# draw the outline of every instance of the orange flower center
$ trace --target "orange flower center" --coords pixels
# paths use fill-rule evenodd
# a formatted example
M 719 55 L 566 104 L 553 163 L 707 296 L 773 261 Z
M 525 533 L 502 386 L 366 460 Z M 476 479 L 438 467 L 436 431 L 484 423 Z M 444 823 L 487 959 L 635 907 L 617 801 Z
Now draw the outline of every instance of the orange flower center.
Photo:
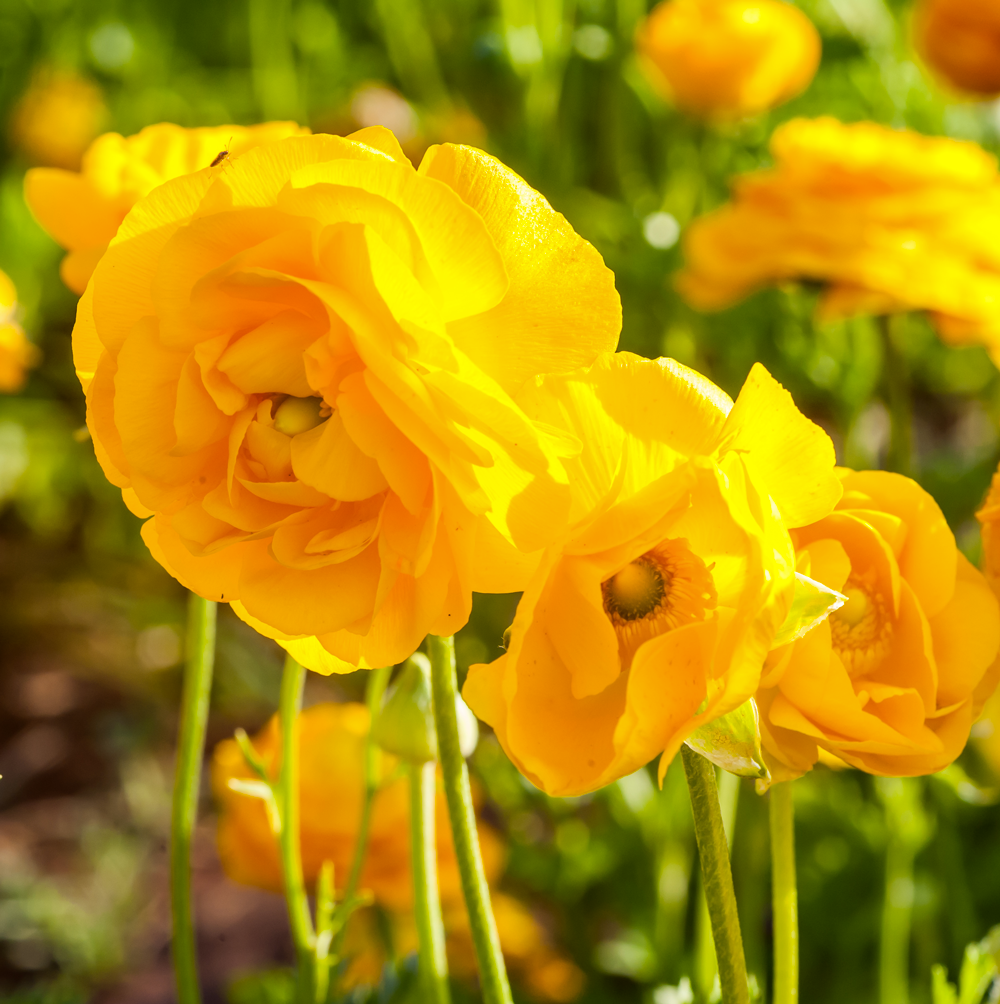
M 294 436 L 307 431 L 317 426 L 330 416 L 331 410 L 320 397 L 307 397 L 303 398 L 287 396 L 277 406 L 274 412 L 274 428 L 287 435 Z
M 603 606 L 618 636 L 622 668 L 627 669 L 639 647 L 646 641 L 683 625 L 703 621 L 718 600 L 710 570 L 698 555 L 691 551 L 685 538 L 665 541 L 633 561 L 602 583 Z
M 890 648 L 893 632 L 893 625 L 888 613 L 885 601 L 876 589 L 871 575 L 857 576 L 852 575 L 842 590 L 848 601 L 830 616 L 833 645 L 851 677 L 869 672 L 884 659 Z

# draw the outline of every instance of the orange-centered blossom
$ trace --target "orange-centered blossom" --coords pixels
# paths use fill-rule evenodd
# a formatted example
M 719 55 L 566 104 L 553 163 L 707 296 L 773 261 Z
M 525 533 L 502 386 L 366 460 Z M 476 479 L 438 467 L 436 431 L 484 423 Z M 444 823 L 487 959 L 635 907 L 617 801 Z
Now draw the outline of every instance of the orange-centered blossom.
M 109 132 L 95 139 L 85 151 L 80 172 L 53 168 L 34 168 L 25 175 L 25 199 L 39 223 L 69 253 L 63 260 L 60 271 L 64 282 L 77 294 L 82 294 L 94 269 L 133 204 L 165 181 L 207 168 L 223 150 L 232 157 L 261 144 L 297 134 L 307 134 L 309 130 L 290 122 L 276 122 L 250 127 L 232 125 L 187 129 L 168 122 L 152 125 L 129 137 Z
M 342 888 L 352 865 L 362 807 L 365 779 L 365 743 L 371 720 L 365 705 L 324 703 L 307 708 L 299 717 L 301 847 L 304 877 L 312 887 L 325 860 L 333 863 L 336 887 Z M 418 940 L 414 918 L 409 819 L 409 784 L 392 756 L 376 754 L 377 791 L 373 804 L 368 843 L 359 888 L 369 890 L 391 923 L 397 955 L 416 950 Z M 283 886 L 277 838 L 272 832 L 264 802 L 229 786 L 256 778 L 233 739 L 217 745 L 212 760 L 212 786 L 220 809 L 217 838 L 222 867 L 233 881 L 281 893 Z M 503 950 L 509 966 L 542 1000 L 570 1001 L 582 990 L 583 974 L 551 944 L 544 930 L 525 905 L 503 892 L 491 892 Z M 443 792 L 439 792 L 436 804 L 436 838 L 438 878 L 448 942 L 449 963 L 454 974 L 471 978 L 476 970 Z M 344 986 L 377 982 L 387 954 L 373 919 L 364 912 L 353 916 L 348 929 L 347 954 L 351 959 Z M 272 777 L 280 770 L 280 726 L 275 715 L 252 741 L 257 754 Z M 479 822 L 479 838 L 490 885 L 497 883 L 504 866 L 505 847 L 495 830 Z
M 530 415 L 580 437 L 584 451 L 569 463 L 574 496 L 569 530 L 546 551 L 519 604 L 506 653 L 491 664 L 472 666 L 462 694 L 475 713 L 492 726 L 511 759 L 532 782 L 553 795 L 574 795 L 593 790 L 637 769 L 662 752 L 661 771 L 696 727 L 743 704 L 756 689 L 765 656 L 789 609 L 795 580 L 793 547 L 786 526 L 802 526 L 826 515 L 840 496 L 832 445 L 825 433 L 799 413 L 788 395 L 760 365 L 754 367 L 735 405 L 721 390 L 693 371 L 667 359 L 652 361 L 621 353 L 604 356 L 588 370 L 538 381 L 520 399 Z
M 995 660 L 1000 643 L 1000 611 L 986 580 L 957 549 L 953 535 L 933 498 L 913 481 L 895 473 L 840 471 L 845 493 L 832 514 L 814 524 L 793 531 L 802 572 L 847 596 L 847 602 L 801 639 L 771 654 L 757 697 L 763 743 L 774 776 L 779 780 L 808 771 L 824 751 L 870 773 L 892 776 L 920 775 L 940 770 L 960 755 L 981 707 L 996 685 Z
M 781 0 L 666 0 L 656 6 L 637 31 L 636 44 L 641 64 L 654 87 L 683 109 L 700 116 L 726 118 L 757 114 L 788 100 L 807 88 L 819 65 L 821 46 L 819 35 L 809 19 L 799 9 Z
M 11 393 L 20 390 L 26 380 L 26 371 L 36 363 L 38 358 L 38 348 L 29 341 L 17 319 L 17 295 L 15 286 L 8 276 L 0 270 L 0 393 Z
M 731 202 L 693 222 L 685 236 L 686 267 L 678 278 L 677 287 L 692 305 L 705 310 L 724 309 L 764 286 L 809 279 L 825 286 L 818 312 L 822 318 L 926 309 L 944 339 L 952 343 L 984 342 L 996 357 L 1000 351 L 1000 246 L 994 237 L 1000 228 L 1000 179 L 995 158 L 973 143 L 926 136 L 869 123 L 846 125 L 830 117 L 794 120 L 776 129 L 770 141 L 775 167 L 736 177 Z
M 953 88 L 981 98 L 1000 96 L 1000 6 L 993 0 L 920 0 L 914 11 L 914 43 L 921 56 L 936 75 Z
M 327 671 L 396 663 L 410 656 L 426 633 L 452 634 L 466 622 L 473 592 L 521 589 L 530 565 L 518 552 L 539 549 L 563 524 L 570 494 L 559 458 L 576 444 L 530 421 L 511 397 L 531 375 L 583 365 L 617 342 L 621 309 L 611 274 L 598 255 L 539 194 L 492 157 L 466 146 L 433 147 L 415 171 L 388 130 L 376 127 L 345 138 L 323 135 L 282 139 L 160 186 L 135 205 L 99 264 L 80 303 L 73 341 L 78 374 L 87 392 L 88 421 L 103 470 L 145 522 L 143 536 L 155 557 L 185 585 L 207 598 L 229 602 L 255 627 L 280 639 L 306 666 Z

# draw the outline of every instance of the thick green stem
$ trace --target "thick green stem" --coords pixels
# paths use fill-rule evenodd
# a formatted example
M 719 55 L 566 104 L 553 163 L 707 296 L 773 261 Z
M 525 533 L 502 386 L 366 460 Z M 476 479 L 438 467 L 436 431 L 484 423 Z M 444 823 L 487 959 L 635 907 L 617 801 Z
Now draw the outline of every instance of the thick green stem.
M 791 781 L 771 785 L 769 810 L 771 845 L 774 958 L 774 983 L 773 1004 L 796 1004 L 799 999 L 799 939 L 793 803 Z
M 197 1004 L 200 1000 L 190 880 L 190 849 L 196 818 L 215 651 L 217 604 L 192 594 L 189 599 L 187 654 L 184 677 L 171 822 L 170 856 L 173 941 L 172 946 L 179 1004 Z
M 900 317 L 896 315 L 880 315 L 877 320 L 882 339 L 884 355 L 883 368 L 887 401 L 891 423 L 890 442 L 886 463 L 889 470 L 912 477 L 913 469 L 913 412 L 908 363 L 898 344 L 897 340 Z
M 427 642 L 432 674 L 433 698 L 440 762 L 458 866 L 478 964 L 484 1004 L 511 1004 L 512 1000 L 479 848 L 468 770 L 461 751 L 456 710 L 457 684 L 453 638 L 428 635 Z
M 314 933 L 303 876 L 300 839 L 299 758 L 298 725 L 306 670 L 289 655 L 285 662 L 281 685 L 279 709 L 281 740 L 281 761 L 279 778 L 276 787 L 276 799 L 281 820 L 280 853 L 290 925 L 297 963 L 296 982 L 296 1001 L 303 1002 L 312 1000 Z
M 725 1004 L 750 1004 L 746 968 L 725 830 L 720 809 L 714 767 L 709 761 L 685 745 L 681 750 L 683 764 L 688 784 L 704 889 L 710 915 L 718 965 L 722 998 Z
M 416 921 L 419 937 L 419 954 L 420 976 L 423 989 L 421 999 L 431 1004 L 450 1004 L 451 997 L 448 982 L 448 968 L 445 950 L 445 936 L 438 889 L 435 827 L 436 762 L 410 765 L 411 842 Z

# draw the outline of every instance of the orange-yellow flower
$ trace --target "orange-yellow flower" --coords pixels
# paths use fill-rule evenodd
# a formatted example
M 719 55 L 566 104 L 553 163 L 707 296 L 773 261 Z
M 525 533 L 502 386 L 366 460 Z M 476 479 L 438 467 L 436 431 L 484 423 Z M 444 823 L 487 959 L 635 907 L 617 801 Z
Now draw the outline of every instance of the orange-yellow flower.
M 80 172 L 51 168 L 29 169 L 25 178 L 25 199 L 40 224 L 69 254 L 64 258 L 60 270 L 64 283 L 77 294 L 82 294 L 95 267 L 132 206 L 153 189 L 168 180 L 207 168 L 223 150 L 233 157 L 262 144 L 297 134 L 307 134 L 309 130 L 288 122 L 276 122 L 250 127 L 232 125 L 186 129 L 168 122 L 149 126 L 127 138 L 117 133 L 107 133 L 94 140 L 84 154 Z
M 299 718 L 301 841 L 304 878 L 312 886 L 325 860 L 333 861 L 336 884 L 343 886 L 353 859 L 363 799 L 365 742 L 371 721 L 365 705 L 324 703 L 307 708 Z M 395 774 L 396 760 L 386 754 L 377 754 L 376 769 L 381 785 L 374 799 L 369 840 L 359 887 L 372 891 L 376 904 L 389 913 L 398 954 L 416 950 L 409 831 L 409 786 L 406 778 Z M 220 857 L 227 875 L 234 881 L 280 893 L 283 887 L 278 848 L 263 801 L 230 788 L 230 780 L 245 781 L 255 778 L 233 739 L 217 745 L 212 762 L 213 789 L 220 809 L 217 837 Z M 582 990 L 582 972 L 550 945 L 539 923 L 521 902 L 500 892 L 492 895 L 502 946 L 509 963 L 543 1000 L 570 1001 Z M 470 977 L 475 973 L 474 956 L 443 793 L 439 792 L 436 807 L 436 832 L 438 876 L 451 968 L 456 975 Z M 352 958 L 347 984 L 377 982 L 386 953 L 364 913 L 351 921 L 347 949 Z M 270 774 L 280 770 L 280 728 L 275 715 L 253 740 L 254 749 Z M 497 832 L 482 822 L 478 826 L 486 873 L 492 886 L 504 867 L 505 849 Z
M 743 704 L 755 691 L 764 659 L 788 611 L 795 582 L 794 555 L 786 527 L 804 525 L 828 513 L 840 495 L 830 438 L 798 412 L 788 395 L 761 366 L 755 366 L 735 404 L 707 379 L 671 360 L 652 361 L 621 353 L 603 357 L 589 370 L 547 379 L 522 398 L 528 413 L 581 437 L 583 451 L 570 468 L 575 502 L 568 533 L 547 549 L 518 606 L 506 654 L 490 664 L 472 666 L 462 694 L 475 713 L 492 726 L 511 760 L 535 784 L 553 795 L 574 795 L 593 790 L 637 769 L 662 752 L 661 771 L 695 728 Z
M 667 0 L 657 5 L 638 29 L 636 44 L 641 64 L 651 82 L 664 96 L 686 110 L 700 116 L 729 118 L 756 114 L 781 104 L 800 93 L 809 85 L 819 65 L 821 46 L 819 35 L 810 20 L 794 6 L 781 0 Z
M 918 52 L 935 73 L 956 89 L 981 97 L 994 97 L 1000 94 L 1000 7 L 992 0 L 922 0 L 914 10 L 914 41 Z
M 693 222 L 685 237 L 686 267 L 677 280 L 680 291 L 695 307 L 711 310 L 727 307 L 762 287 L 797 280 L 813 280 L 826 286 L 818 311 L 823 318 L 926 309 L 944 338 L 951 343 L 985 342 L 996 356 L 1000 349 L 1000 246 L 994 237 L 1000 228 L 1000 179 L 995 158 L 973 143 L 924 136 L 869 123 L 846 125 L 830 118 L 792 120 L 774 131 L 771 144 L 775 167 L 737 177 L 731 202 Z
M 13 111 L 11 122 L 11 137 L 32 162 L 74 170 L 79 166 L 84 150 L 98 132 L 107 114 L 101 91 L 94 83 L 71 72 L 43 69 L 37 74 Z
M 957 757 L 967 741 L 972 723 L 997 682 L 991 668 L 1000 646 L 1000 610 L 986 580 L 957 549 L 955 539 L 934 499 L 913 481 L 895 473 L 839 471 L 845 492 L 834 513 L 812 525 L 793 531 L 804 573 L 847 596 L 845 604 L 801 639 L 771 654 L 757 697 L 764 749 L 775 761 L 772 772 L 779 779 L 808 771 L 823 751 L 871 773 L 894 777 L 938 772 Z
M 17 297 L 15 285 L 6 274 L 0 271 L 0 392 L 9 393 L 18 391 L 25 382 L 27 369 L 35 365 L 38 359 L 38 350 L 27 338 L 17 319 Z
M 611 274 L 599 256 L 537 192 L 493 158 L 469 147 L 433 147 L 415 171 L 388 130 L 373 127 L 346 138 L 322 135 L 287 138 L 162 185 L 135 205 L 100 262 L 79 306 L 73 345 L 98 458 L 135 513 L 152 517 L 142 530 L 153 555 L 184 584 L 205 597 L 234 603 L 239 615 L 283 642 L 305 665 L 328 672 L 398 662 L 411 655 L 426 633 L 453 634 L 468 618 L 472 592 L 520 589 L 530 568 L 519 552 L 539 549 L 561 526 L 570 495 L 559 457 L 574 445 L 529 421 L 511 397 L 531 375 L 583 365 L 616 344 L 621 310 Z

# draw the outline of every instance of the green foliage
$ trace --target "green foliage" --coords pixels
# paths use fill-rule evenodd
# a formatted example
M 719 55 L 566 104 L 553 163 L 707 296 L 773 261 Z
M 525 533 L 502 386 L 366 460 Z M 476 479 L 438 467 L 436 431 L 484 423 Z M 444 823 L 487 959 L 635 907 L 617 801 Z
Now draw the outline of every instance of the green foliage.
M 970 944 L 966 948 L 960 972 L 959 987 L 947 981 L 947 969 L 941 965 L 935 965 L 932 970 L 933 1004 L 982 1004 L 986 994 L 996 987 L 998 972 L 998 955 L 1000 951 L 1000 927 L 994 927 L 983 941 Z M 990 1000 L 995 1000 L 995 995 L 990 993 Z

